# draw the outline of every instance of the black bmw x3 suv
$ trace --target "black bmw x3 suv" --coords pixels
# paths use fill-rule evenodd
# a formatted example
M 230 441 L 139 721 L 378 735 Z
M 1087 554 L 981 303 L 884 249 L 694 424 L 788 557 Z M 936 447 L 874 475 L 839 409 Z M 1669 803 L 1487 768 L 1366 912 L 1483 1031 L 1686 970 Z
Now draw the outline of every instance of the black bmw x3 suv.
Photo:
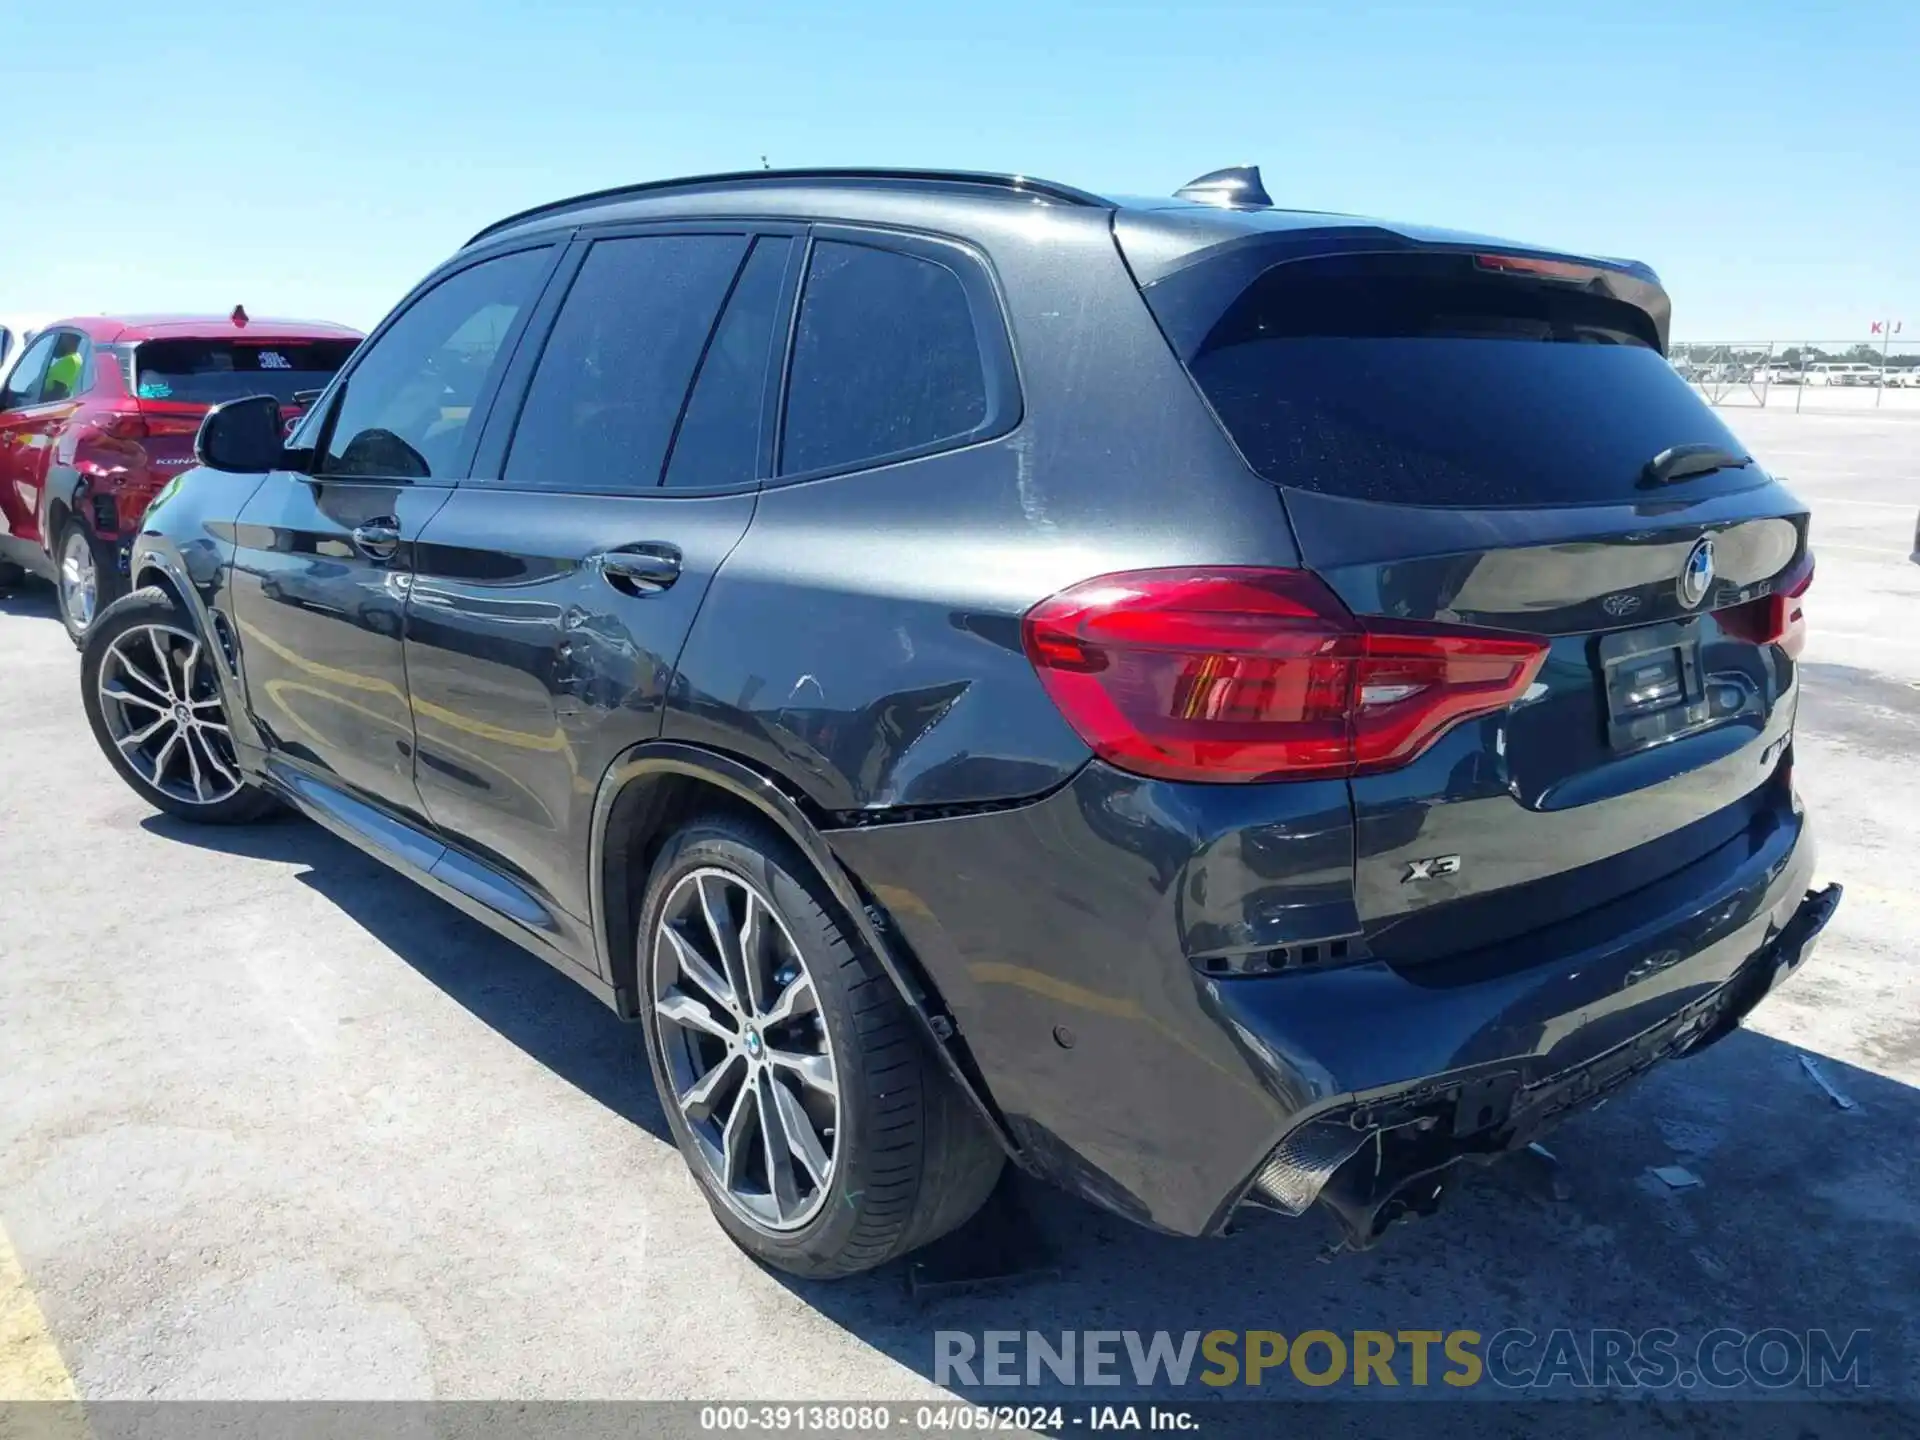
M 1840 897 L 1810 890 L 1814 848 L 1790 778 L 1809 518 L 1664 361 L 1670 302 L 1646 266 L 1270 204 L 1254 171 L 1216 172 L 1166 200 L 1115 200 L 1023 177 L 922 172 L 758 172 L 643 184 L 548 205 L 487 228 L 401 302 L 285 439 L 271 398 L 235 401 L 204 421 L 197 459 L 148 512 L 131 557 L 136 590 L 101 615 L 83 655 L 84 704 L 107 759 L 154 806 L 219 823 L 291 805 L 554 965 L 639 1024 L 670 1128 L 721 1224 L 751 1253 L 792 1273 L 834 1275 L 876 1266 L 955 1227 L 981 1205 L 1007 1159 L 1138 1222 L 1188 1236 L 1221 1232 L 1240 1206 L 1331 1210 L 1356 1246 L 1439 1199 L 1454 1164 L 1507 1152 L 1654 1064 L 1717 1040 L 1803 959 Z

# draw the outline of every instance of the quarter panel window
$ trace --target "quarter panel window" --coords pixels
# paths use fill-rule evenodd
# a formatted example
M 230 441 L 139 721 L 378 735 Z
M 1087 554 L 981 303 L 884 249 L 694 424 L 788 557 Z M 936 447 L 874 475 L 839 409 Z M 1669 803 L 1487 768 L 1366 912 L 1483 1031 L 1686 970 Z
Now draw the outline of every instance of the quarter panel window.
M 347 379 L 321 469 L 327 474 L 387 478 L 453 478 L 468 440 L 473 408 L 506 358 L 505 343 L 521 313 L 531 303 L 550 256 L 546 249 L 507 254 L 458 271 L 421 296 L 393 324 L 371 342 Z
M 965 286 L 955 271 L 932 259 L 860 244 L 820 240 L 812 249 L 791 364 L 781 467 L 784 474 L 845 467 L 907 453 L 968 434 L 988 419 L 987 381 Z
M 747 249 L 748 237 L 738 235 L 655 235 L 601 240 L 592 247 L 568 293 L 535 371 L 508 453 L 503 479 L 509 486 L 564 491 L 657 489 L 689 387 Z

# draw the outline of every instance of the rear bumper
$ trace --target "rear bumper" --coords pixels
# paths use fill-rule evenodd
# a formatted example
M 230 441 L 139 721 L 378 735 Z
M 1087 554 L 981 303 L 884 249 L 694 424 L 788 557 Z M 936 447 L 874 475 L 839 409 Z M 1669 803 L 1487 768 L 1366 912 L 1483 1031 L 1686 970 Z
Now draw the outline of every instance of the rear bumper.
M 1786 791 L 1737 838 L 1653 885 L 1521 940 L 1418 967 L 1372 962 L 1241 978 L 1204 974 L 1190 958 L 1226 943 L 1277 943 L 1342 932 L 1330 922 L 1350 894 L 1352 830 L 1344 784 L 1198 788 L 1138 780 L 1095 763 L 1056 795 L 1014 811 L 833 832 L 834 850 L 877 900 L 933 982 L 1030 1168 L 1132 1219 L 1180 1234 L 1220 1230 L 1283 1140 L 1314 1153 L 1322 1183 L 1374 1129 L 1421 1138 L 1420 1164 L 1507 1149 L 1651 1063 L 1720 1035 L 1803 960 L 1838 895 L 1808 896 L 1815 855 L 1803 814 Z

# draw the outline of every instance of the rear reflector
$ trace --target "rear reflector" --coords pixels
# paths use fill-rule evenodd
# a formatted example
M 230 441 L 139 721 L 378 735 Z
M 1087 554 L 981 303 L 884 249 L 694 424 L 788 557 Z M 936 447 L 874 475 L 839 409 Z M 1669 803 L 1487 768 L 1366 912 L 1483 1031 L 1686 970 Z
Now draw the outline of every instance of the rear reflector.
M 1547 653 L 1545 640 L 1499 632 L 1354 616 L 1319 579 L 1306 571 L 1220 567 L 1136 571 L 1097 577 L 1041 602 L 1024 617 L 1024 647 L 1049 695 L 1073 728 L 1102 758 L 1123 769 L 1160 778 L 1220 782 L 1343 776 L 1392 769 L 1409 762 L 1458 721 L 1504 708 L 1526 692 Z

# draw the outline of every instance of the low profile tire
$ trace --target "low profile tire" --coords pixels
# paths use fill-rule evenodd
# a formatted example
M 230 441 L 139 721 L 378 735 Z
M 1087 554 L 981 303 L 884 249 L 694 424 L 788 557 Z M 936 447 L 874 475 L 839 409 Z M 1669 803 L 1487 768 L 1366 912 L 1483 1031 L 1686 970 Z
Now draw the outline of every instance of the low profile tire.
M 233 749 L 223 700 L 207 648 L 172 596 L 158 587 L 146 587 L 121 598 L 93 619 L 82 647 L 82 702 L 97 743 L 121 778 L 152 806 L 184 819 L 213 824 L 242 823 L 259 819 L 277 808 L 272 798 L 244 779 Z
M 1002 1169 L 1003 1152 L 934 1056 L 887 975 L 851 931 L 819 876 L 784 836 L 765 823 L 726 813 L 692 820 L 665 844 L 648 882 L 636 949 L 648 1059 L 676 1141 L 720 1224 L 740 1247 L 768 1266 L 802 1277 L 838 1277 L 871 1269 L 936 1239 L 968 1219 L 986 1199 Z
M 88 631 L 103 611 L 125 592 L 126 580 L 119 574 L 115 547 L 96 538 L 77 518 L 69 518 L 62 527 L 54 549 L 56 599 L 60 617 L 75 647 L 84 647 Z

